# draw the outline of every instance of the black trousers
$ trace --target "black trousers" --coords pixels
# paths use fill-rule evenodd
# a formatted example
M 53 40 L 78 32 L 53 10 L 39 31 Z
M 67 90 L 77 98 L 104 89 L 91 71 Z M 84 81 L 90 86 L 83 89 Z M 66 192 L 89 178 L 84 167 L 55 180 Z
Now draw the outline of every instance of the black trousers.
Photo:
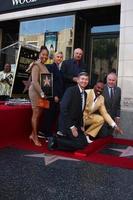
M 56 137 L 57 148 L 58 150 L 71 151 L 71 152 L 76 150 L 85 148 L 87 145 L 88 144 L 85 136 L 83 132 L 84 131 L 79 130 L 81 131 L 78 131 L 78 137 L 75 137 L 71 134 L 64 136 L 60 136 Z
M 50 107 L 49 109 L 45 109 L 41 117 L 42 118 L 41 120 L 40 129 L 39 127 L 40 131 L 44 133 L 46 137 L 50 137 L 54 135 L 52 134 L 57 131 L 57 125 L 59 110 L 59 103 L 56 103 L 52 100 L 50 100 Z

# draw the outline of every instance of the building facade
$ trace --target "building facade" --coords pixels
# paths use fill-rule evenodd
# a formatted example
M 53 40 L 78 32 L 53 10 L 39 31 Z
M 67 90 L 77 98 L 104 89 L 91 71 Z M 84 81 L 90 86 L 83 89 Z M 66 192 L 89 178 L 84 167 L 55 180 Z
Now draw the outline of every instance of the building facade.
M 84 59 L 88 66 L 88 71 L 90 74 L 92 86 L 98 78 L 103 79 L 112 68 L 116 69 L 118 76 L 118 86 L 120 86 L 122 90 L 122 101 L 121 124 L 124 130 L 125 134 L 123 137 L 129 138 L 133 138 L 132 128 L 133 114 L 133 58 L 132 54 L 133 50 L 133 19 L 132 21 L 133 13 L 133 0 L 86 0 L 78 1 L 68 0 L 64 1 L 56 0 L 6 0 L 3 4 L 3 0 L 0 0 L 1 5 L 0 10 L 0 47 L 1 51 L 0 60 L 1 69 L 4 63 L 9 61 L 15 64 L 16 57 L 15 54 L 16 50 L 11 50 L 7 48 L 6 51 L 2 50 L 6 47 L 18 42 L 24 45 L 30 45 L 38 48 L 43 44 L 47 46 L 51 53 L 57 51 L 63 51 L 65 59 L 72 57 L 73 49 L 80 46 L 84 51 Z

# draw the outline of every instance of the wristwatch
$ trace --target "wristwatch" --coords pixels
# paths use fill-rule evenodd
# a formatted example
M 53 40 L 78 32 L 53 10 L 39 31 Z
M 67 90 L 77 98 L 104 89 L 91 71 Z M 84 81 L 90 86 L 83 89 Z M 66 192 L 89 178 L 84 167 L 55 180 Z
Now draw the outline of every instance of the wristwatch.
M 42 98 L 44 98 L 45 97 L 44 92 L 40 92 L 41 99 Z

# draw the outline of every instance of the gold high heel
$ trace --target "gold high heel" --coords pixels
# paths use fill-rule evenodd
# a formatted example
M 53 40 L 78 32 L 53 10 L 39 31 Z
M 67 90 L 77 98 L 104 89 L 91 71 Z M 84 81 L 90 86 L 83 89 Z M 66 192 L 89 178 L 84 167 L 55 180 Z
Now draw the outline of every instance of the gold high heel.
M 30 135 L 29 138 L 36 146 L 42 146 L 42 145 L 37 139 L 36 141 L 32 135 Z

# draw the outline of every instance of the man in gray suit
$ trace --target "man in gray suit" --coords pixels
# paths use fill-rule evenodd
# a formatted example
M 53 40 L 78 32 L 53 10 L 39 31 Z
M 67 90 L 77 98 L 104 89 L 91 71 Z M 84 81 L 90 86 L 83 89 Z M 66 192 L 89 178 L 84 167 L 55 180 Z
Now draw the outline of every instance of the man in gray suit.
M 109 114 L 113 119 L 116 123 L 118 126 L 120 122 L 121 100 L 121 90 L 120 88 L 116 86 L 117 82 L 117 75 L 114 73 L 110 73 L 109 75 L 108 73 L 107 79 L 107 83 L 104 88 L 103 94 L 105 101 L 105 106 L 107 110 L 107 111 Z M 106 135 L 111 134 L 112 136 L 113 131 L 114 130 L 109 127 L 109 126 L 105 124 L 105 126 L 103 128 L 103 134 L 108 134 Z

